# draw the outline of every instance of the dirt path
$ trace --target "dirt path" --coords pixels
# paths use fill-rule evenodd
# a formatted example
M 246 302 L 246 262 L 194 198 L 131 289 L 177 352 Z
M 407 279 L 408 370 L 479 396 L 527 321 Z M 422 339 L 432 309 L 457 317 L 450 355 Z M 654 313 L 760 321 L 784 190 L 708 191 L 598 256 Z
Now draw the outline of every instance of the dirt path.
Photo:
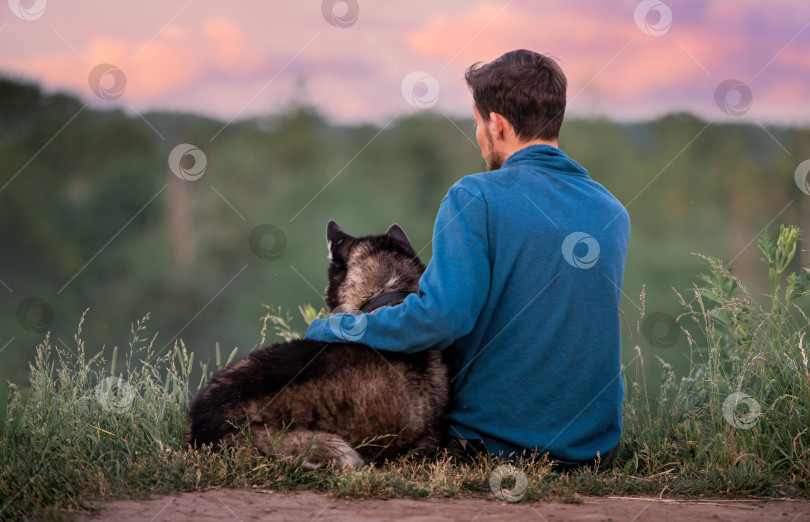
M 557 522 L 565 520 L 612 521 L 651 520 L 658 521 L 685 520 L 690 522 L 707 521 L 731 521 L 776 520 L 788 522 L 810 522 L 810 500 L 783 501 L 683 501 L 620 497 L 607 498 L 599 497 L 588 498 L 581 504 L 539 503 L 509 503 L 495 499 L 435 499 L 419 500 L 395 499 L 344 500 L 310 492 L 284 493 L 256 489 L 250 490 L 213 489 L 202 492 L 186 493 L 140 501 L 125 500 L 98 505 L 104 509 L 95 517 L 79 517 L 79 520 L 140 521 L 230 521 L 265 520 L 290 521 L 311 520 L 334 521 L 363 521 L 390 520 L 416 522 L 462 521 L 518 521 L 523 520 Z

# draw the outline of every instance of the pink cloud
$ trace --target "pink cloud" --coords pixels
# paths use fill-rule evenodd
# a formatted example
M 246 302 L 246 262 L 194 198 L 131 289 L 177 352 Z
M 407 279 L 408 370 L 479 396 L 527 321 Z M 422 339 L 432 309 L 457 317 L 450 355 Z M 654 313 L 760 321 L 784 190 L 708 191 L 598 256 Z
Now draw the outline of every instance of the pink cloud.
M 644 34 L 634 23 L 635 2 L 620 6 L 591 2 L 579 2 L 576 8 L 561 4 L 538 8 L 526 4 L 512 5 L 504 11 L 502 3 L 487 2 L 472 6 L 465 12 L 453 17 L 441 14 L 432 17 L 408 35 L 407 42 L 412 51 L 427 59 L 452 60 L 455 67 L 462 68 L 473 62 L 490 60 L 511 49 L 527 48 L 551 55 L 558 59 L 569 80 L 569 102 L 575 111 L 578 107 L 609 106 L 615 112 L 636 114 L 639 107 L 659 107 L 665 110 L 696 109 L 717 116 L 712 94 L 723 79 L 734 77 L 750 84 L 757 82 L 755 75 L 792 33 L 776 22 L 771 13 L 761 19 L 753 4 L 721 2 L 702 4 L 671 4 L 673 23 L 665 35 L 657 37 Z M 793 46 L 776 59 L 773 68 L 793 71 L 791 75 L 778 80 L 782 94 L 794 100 L 802 91 L 806 99 L 810 87 L 806 73 L 810 60 L 810 45 L 798 39 Z M 759 95 L 761 99 L 776 93 L 775 89 L 763 89 Z M 760 83 L 770 84 L 770 78 L 760 78 Z M 797 85 L 803 75 L 806 79 L 803 86 Z M 767 100 L 769 108 L 779 102 Z M 754 31 L 758 38 L 740 27 Z
M 399 93 L 402 80 L 411 71 L 425 71 L 438 79 L 442 91 L 433 110 L 468 116 L 470 99 L 462 78 L 463 69 L 475 61 L 488 61 L 513 48 L 528 48 L 556 56 L 569 79 L 570 109 L 621 117 L 655 116 L 667 110 L 690 109 L 712 117 L 718 114 L 712 97 L 716 85 L 730 77 L 751 84 L 756 100 L 749 116 L 767 119 L 769 114 L 810 114 L 803 101 L 810 95 L 810 30 L 797 34 L 810 18 L 810 4 L 777 0 L 767 5 L 748 1 L 667 2 L 673 13 L 673 24 L 665 36 L 647 36 L 634 23 L 635 0 L 607 3 L 594 0 L 539 4 L 531 0 L 434 1 L 416 0 L 399 8 L 362 3 L 358 24 L 342 30 L 326 23 L 317 4 L 260 4 L 233 10 L 211 0 L 197 0 L 183 11 L 156 0 L 145 0 L 122 15 L 120 7 L 101 3 L 85 11 L 57 3 L 49 4 L 46 17 L 31 23 L 11 17 L 0 35 L 0 69 L 44 83 L 47 87 L 71 90 L 93 103 L 99 103 L 87 87 L 88 72 L 98 63 L 113 63 L 126 73 L 128 81 L 124 97 L 116 103 L 131 104 L 141 111 L 151 108 L 193 110 L 228 118 L 244 107 L 243 117 L 284 107 L 300 78 L 306 78 L 311 98 L 325 113 L 342 121 L 386 121 L 397 112 L 415 112 Z M 756 75 L 773 59 L 765 73 Z M 774 58 L 794 38 L 794 42 Z
M 263 70 L 266 58 L 258 48 L 250 45 L 246 38 L 243 27 L 233 21 L 223 18 L 216 17 L 207 20 L 203 29 L 207 47 L 206 50 L 210 57 L 212 65 L 216 71 L 224 76 L 236 78 L 253 76 L 259 71 Z
M 129 101 L 141 102 L 177 94 L 197 87 L 209 77 L 215 77 L 236 79 L 255 76 L 264 70 L 267 61 L 258 50 L 249 46 L 239 25 L 224 18 L 214 17 L 205 21 L 201 31 L 192 32 L 180 25 L 169 25 L 153 40 L 141 45 L 126 37 L 92 37 L 80 51 L 86 60 L 81 60 L 77 54 L 62 50 L 10 62 L 11 68 L 32 76 L 45 79 L 48 85 L 66 87 L 82 92 L 87 89 L 87 74 L 77 74 L 77 69 L 88 72 L 99 63 L 110 63 L 121 69 L 127 76 L 126 96 Z

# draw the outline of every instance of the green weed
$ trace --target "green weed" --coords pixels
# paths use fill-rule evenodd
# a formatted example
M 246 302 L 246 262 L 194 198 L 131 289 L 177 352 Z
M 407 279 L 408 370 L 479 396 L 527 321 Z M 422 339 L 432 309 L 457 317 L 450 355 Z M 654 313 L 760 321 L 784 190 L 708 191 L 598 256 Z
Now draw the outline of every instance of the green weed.
M 37 348 L 27 387 L 11 384 L 6 419 L 0 437 L 0 518 L 22 518 L 37 516 L 55 519 L 74 512 L 91 510 L 90 501 L 214 487 L 264 487 L 283 491 L 309 489 L 346 497 L 420 497 L 491 496 L 490 477 L 502 462 L 483 456 L 470 465 L 455 465 L 446 455 L 428 459 L 412 455 L 355 470 L 328 468 L 314 471 L 302 468 L 298 462 L 263 457 L 242 449 L 188 451 L 183 444 L 188 402 L 213 371 L 234 359 L 236 350 L 223 359 L 218 346 L 213 367 L 197 362 L 202 378 L 192 380 L 194 357 L 180 341 L 168 354 L 155 354 L 154 339 L 146 335 L 148 316 L 134 323 L 124 361 L 119 366 L 117 348 L 106 358 L 104 349 L 89 358 L 82 336 L 84 314 L 74 338 L 76 353 L 52 345 L 48 336 Z M 689 294 L 675 292 L 683 309 L 673 320 L 689 344 L 689 374 L 679 378 L 668 363 L 658 358 L 663 374 L 658 395 L 651 399 L 644 380 L 645 350 L 637 346 L 636 357 L 623 369 L 626 388 L 623 447 L 612 469 L 556 474 L 545 460 L 522 460 L 514 467 L 527 479 L 522 501 L 540 500 L 581 501 L 581 495 L 807 496 L 810 483 L 810 368 L 806 335 L 810 321 L 795 301 L 808 293 L 808 268 L 785 274 L 796 250 L 799 229 L 782 227 L 775 243 L 766 236 L 757 243 L 767 267 L 771 293 L 764 308 L 722 261 L 702 256 L 708 268 Z M 297 337 L 289 318 L 272 309 L 265 318 L 261 343 L 265 343 L 268 321 L 281 338 Z M 644 291 L 634 337 L 639 343 L 645 319 Z M 319 314 L 310 306 L 301 310 L 307 323 Z M 518 487 L 514 475 L 502 487 Z

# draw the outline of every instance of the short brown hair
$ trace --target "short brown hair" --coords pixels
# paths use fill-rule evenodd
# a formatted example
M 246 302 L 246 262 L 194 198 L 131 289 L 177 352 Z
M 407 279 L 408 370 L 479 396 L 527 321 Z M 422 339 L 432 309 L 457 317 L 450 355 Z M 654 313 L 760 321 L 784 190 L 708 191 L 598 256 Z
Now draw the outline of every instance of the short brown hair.
M 567 80 L 559 65 L 551 58 L 529 50 L 522 49 L 509 52 L 486 64 L 476 63 L 470 66 L 465 73 L 465 79 L 472 93 L 475 104 L 484 120 L 489 120 L 489 113 L 494 112 L 500 114 L 513 126 L 518 137 L 526 141 L 537 139 L 551 140 L 558 138 L 565 111 Z

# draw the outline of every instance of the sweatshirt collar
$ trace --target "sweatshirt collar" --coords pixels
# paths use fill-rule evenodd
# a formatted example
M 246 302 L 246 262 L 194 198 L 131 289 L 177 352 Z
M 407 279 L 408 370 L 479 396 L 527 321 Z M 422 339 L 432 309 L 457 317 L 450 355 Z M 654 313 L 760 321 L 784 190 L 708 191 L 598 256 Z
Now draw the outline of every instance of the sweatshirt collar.
M 581 165 L 570 159 L 562 150 L 549 145 L 541 144 L 539 145 L 531 145 L 515 152 L 510 156 L 506 160 L 501 168 L 505 168 L 511 165 L 523 163 L 537 163 L 563 170 L 588 176 L 587 172 Z

